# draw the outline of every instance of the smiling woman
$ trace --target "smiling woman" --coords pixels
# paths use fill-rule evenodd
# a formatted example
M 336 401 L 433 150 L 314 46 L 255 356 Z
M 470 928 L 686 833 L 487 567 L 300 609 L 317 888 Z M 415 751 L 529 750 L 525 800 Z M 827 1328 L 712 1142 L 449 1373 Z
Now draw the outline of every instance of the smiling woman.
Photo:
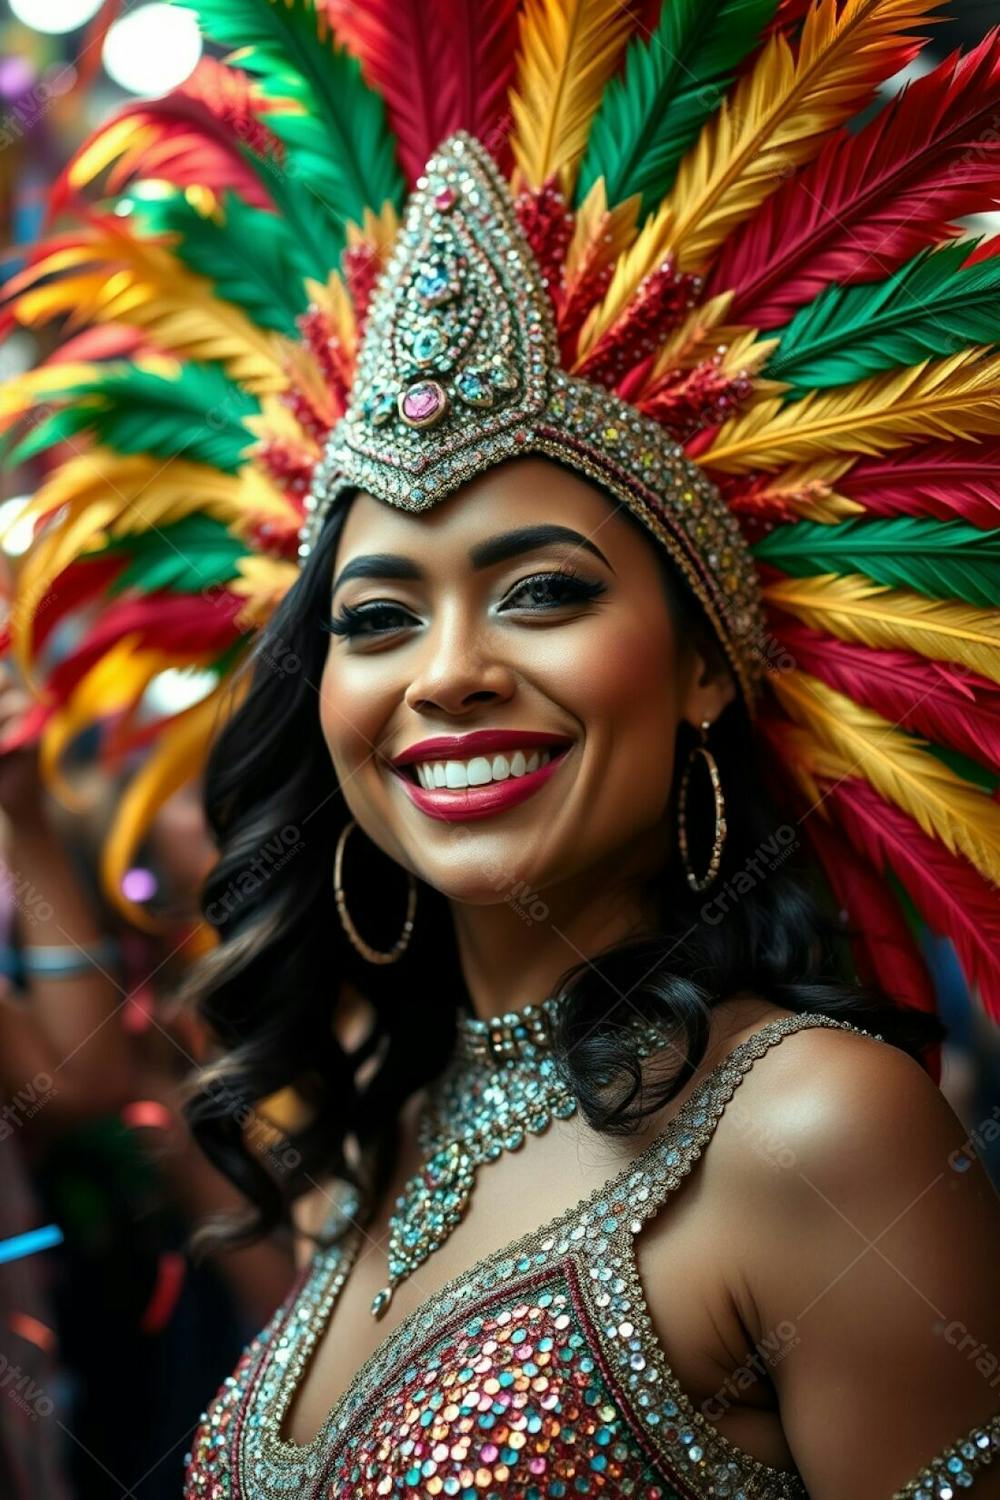
M 1000 36 L 928 73 L 857 131 L 845 126 L 914 55 L 935 0 L 508 1 L 392 6 L 294 0 L 188 0 L 229 58 L 197 88 L 121 119 L 73 164 L 69 182 L 156 177 L 39 254 L 11 288 L 11 317 L 113 318 L 128 360 L 41 369 L 8 398 L 43 405 L 22 454 L 92 432 L 101 462 L 58 468 L 34 504 L 50 523 L 27 562 L 11 629 L 28 660 L 65 601 L 124 593 L 55 679 L 56 742 L 126 665 L 128 683 L 193 655 L 235 687 L 170 726 L 111 840 L 110 883 L 160 790 L 206 752 L 206 812 L 220 852 L 201 907 L 217 938 L 186 986 L 216 1041 L 188 1105 L 198 1140 L 251 1206 L 229 1239 L 298 1230 L 300 1277 L 202 1420 L 187 1463 L 187 1500 L 362 1500 L 415 1494 L 529 1500 L 600 1494 L 655 1500 L 950 1500 L 959 1488 L 1000 1497 L 1000 1414 L 985 1355 L 1000 1347 L 995 1280 L 1000 1204 L 976 1158 L 954 1171 L 969 1136 L 937 1089 L 943 1028 L 919 943 L 921 919 L 949 936 L 987 1012 L 1000 1016 L 996 469 L 1000 259 L 955 237 L 955 221 L 994 206 Z M 284 1091 L 302 1104 L 277 1163 L 250 1149 L 244 1111 Z M 115 688 L 114 721 L 129 744 L 128 691 Z M 946 1331 L 959 1326 L 984 1353 L 973 1362 Z M 289 854 L 249 881 L 261 848 Z
M 850 979 L 844 936 L 756 745 L 732 676 L 685 581 L 628 509 L 594 484 L 544 456 L 500 463 L 419 516 L 357 491 L 327 519 L 299 580 L 263 634 L 248 694 L 212 749 L 206 803 L 222 853 L 204 896 L 229 888 L 251 850 L 283 826 L 304 834 L 297 858 L 220 924 L 224 944 L 204 961 L 192 987 L 224 1048 L 190 1111 L 201 1144 L 256 1204 L 259 1229 L 280 1221 L 294 1198 L 301 1228 L 321 1238 L 284 1310 L 206 1429 L 240 1410 L 255 1426 L 239 1464 L 266 1478 L 264 1496 L 323 1466 L 330 1495 L 352 1493 L 348 1474 L 387 1439 L 405 1456 L 403 1410 L 432 1373 L 453 1382 L 474 1347 L 493 1381 L 516 1370 L 488 1353 L 502 1334 L 550 1344 L 601 1404 L 618 1480 L 684 1473 L 693 1496 L 704 1473 L 769 1497 L 811 1494 L 884 1496 L 926 1453 L 929 1418 L 941 1439 L 989 1411 L 973 1375 L 876 1274 L 849 1273 L 857 1251 L 810 1256 L 805 1246 L 836 1244 L 835 1220 L 800 1235 L 805 1179 L 876 1237 L 892 1221 L 842 1178 L 840 1163 L 880 1141 L 864 1190 L 907 1210 L 891 1135 L 917 1110 L 936 1121 L 906 1176 L 918 1198 L 963 1132 L 913 1057 L 942 1034 L 938 1022 Z M 841 1333 L 882 1319 L 890 1364 L 904 1351 L 926 1371 L 928 1408 L 882 1401 L 866 1464 L 868 1489 L 818 1438 L 833 1401 L 789 1424 L 781 1412 L 863 1357 Z M 980 1177 L 955 1200 L 934 1192 L 917 1233 L 926 1259 L 907 1274 L 984 1327 L 987 1280 L 952 1250 L 938 1291 L 941 1223 L 963 1221 L 968 1243 L 985 1248 L 1000 1230 L 996 1201 Z M 310 1103 L 296 1167 L 276 1179 L 245 1146 L 220 1097 L 265 1097 L 292 1082 Z M 747 1087 L 754 1129 L 723 1119 L 697 1196 L 674 1193 L 745 1069 L 796 1029 L 810 1029 L 787 1065 Z M 702 723 L 726 801 L 722 841 L 707 775 L 689 794 L 686 857 L 677 842 L 681 782 Z M 645 1365 L 659 1373 L 662 1428 L 645 1457 L 628 1435 Z M 858 1378 L 840 1419 L 864 1433 L 870 1404 Z M 269 667 L 278 641 L 302 664 L 292 681 Z M 441 1421 L 437 1448 L 463 1447 L 459 1419 Z M 720 846 L 716 876 L 704 895 L 696 890 L 714 839 Z M 834 1161 L 816 1145 L 817 1121 L 830 1114 Z M 723 887 L 733 898 L 721 923 L 706 904 Z M 192 1494 L 213 1467 L 197 1444 Z M 329 923 L 332 848 L 340 923 Z M 434 789 L 406 772 L 445 768 Z M 598 1363 L 628 1372 L 596 1385 Z M 697 1289 L 697 1315 L 671 1288 Z M 621 1292 L 597 1292 L 608 1269 Z M 840 1275 L 848 1301 L 825 1290 Z M 291 1357 L 268 1361 L 275 1340 Z

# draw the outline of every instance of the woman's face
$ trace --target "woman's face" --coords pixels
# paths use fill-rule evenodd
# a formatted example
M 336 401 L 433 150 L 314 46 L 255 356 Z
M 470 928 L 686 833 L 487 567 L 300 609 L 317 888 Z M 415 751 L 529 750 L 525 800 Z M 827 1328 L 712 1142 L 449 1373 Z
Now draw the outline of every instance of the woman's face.
M 652 537 L 648 541 L 598 488 L 546 458 L 524 457 L 493 467 L 423 514 L 407 513 L 360 491 L 351 505 L 333 562 L 331 618 L 358 610 L 351 634 L 332 634 L 321 685 L 321 725 L 348 807 L 366 834 L 394 860 L 456 902 L 500 903 L 519 879 L 535 893 L 561 882 L 658 868 L 670 851 L 673 832 L 664 823 L 679 720 L 714 720 L 735 689 L 728 670 L 709 679 L 694 641 L 677 638 Z M 510 730 L 525 732 L 552 758 L 532 776 L 531 750 L 485 744 L 450 747 L 440 765 L 458 761 L 465 770 L 436 771 L 451 782 L 498 776 L 487 784 L 429 790 L 418 785 L 415 765 L 393 766 L 397 757 L 428 738 Z M 441 751 L 430 747 L 418 757 L 432 783 Z M 523 763 L 528 770 L 518 794 L 510 795 Z

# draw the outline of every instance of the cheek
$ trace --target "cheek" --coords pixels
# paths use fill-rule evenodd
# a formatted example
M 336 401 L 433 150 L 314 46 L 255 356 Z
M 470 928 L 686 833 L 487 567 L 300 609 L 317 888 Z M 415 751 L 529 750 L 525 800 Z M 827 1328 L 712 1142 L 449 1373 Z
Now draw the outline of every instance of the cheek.
M 619 831 L 637 831 L 662 817 L 672 778 L 676 734 L 680 717 L 677 644 L 671 620 L 652 617 L 626 618 L 613 629 L 605 628 L 575 664 L 574 672 L 578 685 L 573 709 L 585 729 L 590 774 L 600 777 L 596 790 L 588 777 L 588 801 L 596 832 L 609 823 Z
M 581 716 L 586 724 L 605 725 L 615 737 L 658 728 L 665 730 L 676 724 L 678 687 L 675 638 L 669 619 L 627 616 L 617 621 L 605 620 L 605 629 L 594 632 L 574 667 L 579 685 Z
M 339 653 L 339 643 L 334 642 L 329 650 L 320 683 L 320 700 L 319 707 L 321 728 L 339 779 L 344 780 L 358 769 L 372 753 L 373 747 L 378 743 L 388 712 L 384 693 L 378 689 L 378 673 L 372 671 L 372 663 L 361 659 L 349 660 Z

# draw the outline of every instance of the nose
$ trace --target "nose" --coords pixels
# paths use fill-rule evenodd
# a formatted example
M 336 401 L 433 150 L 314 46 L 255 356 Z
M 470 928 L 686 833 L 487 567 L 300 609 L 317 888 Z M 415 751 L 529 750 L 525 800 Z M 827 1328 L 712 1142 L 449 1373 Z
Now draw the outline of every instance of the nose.
M 406 705 L 416 712 L 440 711 L 449 714 L 460 714 L 477 703 L 507 701 L 516 689 L 516 675 L 509 663 L 498 654 L 488 630 L 477 629 L 469 614 L 456 610 L 443 613 L 424 638 L 414 673 L 404 694 Z

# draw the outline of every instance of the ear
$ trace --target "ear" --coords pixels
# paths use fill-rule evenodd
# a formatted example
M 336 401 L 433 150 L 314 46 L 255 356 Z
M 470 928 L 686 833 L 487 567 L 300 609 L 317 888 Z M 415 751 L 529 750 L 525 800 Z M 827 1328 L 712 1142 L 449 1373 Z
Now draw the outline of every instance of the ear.
M 687 688 L 681 703 L 681 716 L 696 728 L 705 720 L 714 723 L 728 703 L 736 696 L 737 688 L 734 674 L 714 641 L 699 639 L 691 647 L 691 662 Z

